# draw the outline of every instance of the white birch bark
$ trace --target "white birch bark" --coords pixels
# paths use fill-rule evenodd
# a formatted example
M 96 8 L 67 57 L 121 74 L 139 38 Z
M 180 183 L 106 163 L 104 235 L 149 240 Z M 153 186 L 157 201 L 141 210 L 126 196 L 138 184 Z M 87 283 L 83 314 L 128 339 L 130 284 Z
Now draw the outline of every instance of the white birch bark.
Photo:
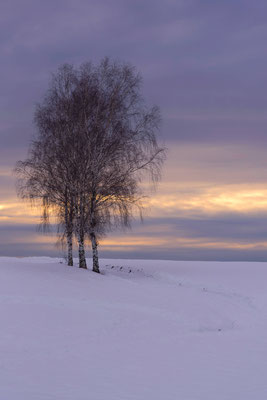
M 73 266 L 73 254 L 72 250 L 73 248 L 72 237 L 72 233 L 68 232 L 67 237 L 68 256 L 68 266 Z
M 82 220 L 83 215 L 82 211 L 82 207 L 80 206 L 78 213 L 78 227 L 77 225 L 78 231 L 78 244 L 79 264 L 79 268 L 87 269 L 86 259 L 85 254 L 84 239 L 83 218 Z
M 84 241 L 79 234 L 78 241 L 79 247 L 78 251 L 79 255 L 79 268 L 87 269 L 86 259 L 85 254 Z
M 93 271 L 97 273 L 100 273 L 99 265 L 98 254 L 97 242 L 96 237 L 94 232 L 91 232 L 90 236 L 92 245 L 93 264 Z

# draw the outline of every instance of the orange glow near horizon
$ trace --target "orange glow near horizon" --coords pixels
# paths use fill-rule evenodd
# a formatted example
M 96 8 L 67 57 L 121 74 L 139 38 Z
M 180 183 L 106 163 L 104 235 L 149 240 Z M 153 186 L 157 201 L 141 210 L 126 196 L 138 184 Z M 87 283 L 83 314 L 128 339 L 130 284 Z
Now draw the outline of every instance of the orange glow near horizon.
M 138 246 L 142 246 L 154 248 L 156 246 L 160 247 L 161 246 L 171 249 L 182 248 L 215 249 L 229 249 L 236 250 L 263 249 L 267 249 L 267 241 L 263 241 L 251 243 L 245 243 L 226 241 L 228 240 L 221 241 L 219 240 L 213 241 L 209 238 L 194 239 L 185 237 L 181 238 L 175 238 L 167 237 L 169 238 L 160 239 L 156 238 L 155 240 L 150 238 L 138 236 L 139 237 L 131 237 L 127 239 L 120 237 L 115 238 L 111 239 L 105 239 L 101 240 L 101 248 L 106 249 L 115 249 L 119 248 L 121 251 L 125 246 L 125 250 L 134 249 Z
M 205 188 L 197 187 L 190 192 L 183 187 L 173 184 L 172 189 L 170 193 L 163 193 L 162 189 L 147 201 L 147 205 L 151 210 L 153 216 L 157 214 L 187 215 L 190 211 L 208 215 L 213 214 L 219 214 L 228 212 L 243 213 L 267 212 L 267 189 L 262 186 L 258 186 L 236 185 L 234 188 L 233 185 L 225 185 L 214 188 L 207 187 Z M 191 187 L 194 188 L 193 182 Z
M 217 169 L 209 166 L 217 162 L 218 154 L 224 153 L 222 160 L 225 160 L 241 151 L 236 148 L 228 148 L 200 147 L 181 146 L 181 148 L 174 147 L 169 157 L 162 181 L 158 186 L 157 191 L 150 190 L 147 182 L 142 185 L 151 196 L 144 199 L 144 218 L 157 219 L 157 226 L 153 225 L 146 226 L 146 234 L 143 234 L 142 227 L 136 231 L 114 237 L 112 234 L 101 240 L 101 248 L 109 250 L 115 249 L 122 251 L 144 248 L 157 248 L 233 249 L 241 250 L 254 249 L 267 249 L 267 241 L 255 239 L 251 243 L 236 239 L 224 239 L 205 237 L 196 238 L 184 237 L 183 232 L 173 231 L 171 226 L 163 220 L 179 218 L 188 219 L 205 219 L 219 216 L 221 218 L 230 214 L 242 216 L 267 215 L 267 186 L 263 181 L 257 181 L 255 177 L 260 176 L 258 166 L 246 170 L 245 168 L 232 171 L 227 162 L 219 162 Z M 10 175 L 9 189 L 6 190 L 0 204 L 0 224 L 8 226 L 13 226 L 26 224 L 35 226 L 40 223 L 40 209 L 36 206 L 32 206 L 16 197 L 14 186 L 10 185 L 15 178 Z M 16 239 L 22 242 L 43 243 L 55 243 L 55 237 L 43 236 L 39 233 L 31 234 L 27 233 L 28 237 Z M 8 177 L 8 169 L 3 169 L 0 176 Z M 265 154 L 258 153 L 262 161 L 258 164 L 263 165 Z M 248 149 L 246 155 L 248 160 L 253 149 Z M 266 166 L 266 179 L 267 177 L 267 164 Z M 240 180 L 237 178 L 240 173 Z
M 170 194 L 163 188 L 144 201 L 144 211 L 145 215 L 161 218 L 167 215 L 178 216 L 182 214 L 185 216 L 191 212 L 198 212 L 202 214 L 219 214 L 227 212 L 244 213 L 267 212 L 267 190 L 261 186 L 252 187 L 237 185 L 234 189 L 232 185 L 213 188 L 196 188 L 193 193 L 189 193 L 174 183 Z M 13 198 L 11 198 L 0 204 L 0 221 L 8 221 L 16 223 L 20 223 L 35 224 L 40 215 L 40 210 L 37 205 L 33 206 Z
M 101 250 L 115 250 L 124 252 L 131 251 L 135 251 L 141 247 L 152 250 L 156 247 L 158 248 L 177 249 L 211 249 L 240 250 L 267 250 L 267 241 L 260 241 L 251 243 L 226 240 L 213 240 L 210 238 L 189 238 L 185 237 L 177 238 L 169 236 L 162 238 L 152 238 L 140 235 L 136 236 L 125 237 L 125 235 L 114 237 L 104 238 L 100 240 L 100 246 Z M 10 243 L 28 244 L 48 244 L 52 246 L 57 243 L 57 239 L 56 235 L 49 234 L 43 235 L 36 231 L 34 233 L 30 233 L 26 236 L 17 237 L 10 240 Z

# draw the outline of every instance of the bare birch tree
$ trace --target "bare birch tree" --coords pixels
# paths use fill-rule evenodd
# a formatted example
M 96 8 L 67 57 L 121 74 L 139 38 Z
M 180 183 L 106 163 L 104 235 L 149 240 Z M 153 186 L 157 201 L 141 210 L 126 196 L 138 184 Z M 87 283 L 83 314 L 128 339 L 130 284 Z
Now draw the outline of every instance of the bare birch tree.
M 73 179 L 69 156 L 73 139 L 72 114 L 72 108 L 73 104 L 72 97 L 73 86 L 75 81 L 75 75 L 71 66 L 64 66 L 59 70 L 58 74 L 53 77 L 53 82 L 42 104 L 37 105 L 34 118 L 37 129 L 37 133 L 30 146 L 28 158 L 24 161 L 18 162 L 16 166 L 15 171 L 18 177 L 18 192 L 19 196 L 34 201 L 39 200 L 43 210 L 42 217 L 42 224 L 47 225 L 49 217 L 49 211 L 51 207 L 58 218 L 59 227 L 63 226 L 63 236 L 66 237 L 68 249 L 68 265 L 73 265 L 72 247 L 74 230 L 74 203 L 71 177 Z
M 147 109 L 140 93 L 141 79 L 133 67 L 127 64 L 112 63 L 107 57 L 99 65 L 85 64 L 76 69 L 69 65 L 62 66 L 54 76 L 49 90 L 41 105 L 37 107 L 35 118 L 38 130 L 37 140 L 33 142 L 28 160 L 18 163 L 17 173 L 22 177 L 21 192 L 25 197 L 46 199 L 47 203 L 55 208 L 64 222 L 68 245 L 69 263 L 71 259 L 73 232 L 76 235 L 79 247 L 79 266 L 87 269 L 84 246 L 87 238 L 91 240 L 93 259 L 93 271 L 99 272 L 98 251 L 98 238 L 115 224 L 129 225 L 134 206 L 140 207 L 142 196 L 140 185 L 141 179 L 148 175 L 155 181 L 159 179 L 161 167 L 164 159 L 164 149 L 157 144 L 156 133 L 160 122 L 158 107 Z

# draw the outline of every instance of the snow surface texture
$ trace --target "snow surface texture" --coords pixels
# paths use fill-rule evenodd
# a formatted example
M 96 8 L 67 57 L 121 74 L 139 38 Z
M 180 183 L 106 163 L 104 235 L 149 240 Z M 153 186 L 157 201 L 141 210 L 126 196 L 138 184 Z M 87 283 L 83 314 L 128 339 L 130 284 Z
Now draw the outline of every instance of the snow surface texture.
M 267 396 L 267 266 L 262 263 L 176 262 L 171 261 L 101 260 L 102 275 L 64 265 L 59 259 L 41 258 L 0 258 L 0 314 L 1 322 L 0 345 L 0 400 L 265 400 Z

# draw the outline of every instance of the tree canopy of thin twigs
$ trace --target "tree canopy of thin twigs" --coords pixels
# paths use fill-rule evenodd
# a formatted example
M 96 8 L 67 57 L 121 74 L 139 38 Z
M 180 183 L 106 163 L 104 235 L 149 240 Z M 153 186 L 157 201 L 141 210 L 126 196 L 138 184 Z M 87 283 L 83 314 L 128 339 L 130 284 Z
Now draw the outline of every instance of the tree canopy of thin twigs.
M 91 242 L 93 259 L 93 271 L 99 272 L 98 249 L 99 238 L 115 225 L 129 226 L 135 207 L 141 208 L 143 195 L 140 184 L 143 179 L 148 176 L 155 182 L 159 180 L 162 165 L 165 158 L 165 150 L 158 145 L 156 134 L 159 128 L 160 116 L 158 107 L 147 108 L 141 94 L 141 77 L 131 65 L 111 61 L 106 58 L 97 65 L 86 63 L 77 68 L 67 64 L 62 65 L 53 76 L 47 93 L 35 110 L 36 135 L 30 146 L 28 159 L 18 162 L 15 169 L 18 179 L 18 195 L 22 198 L 39 201 L 42 207 L 42 221 L 45 226 L 48 222 L 51 208 L 56 213 L 62 236 L 66 238 L 68 249 L 68 264 L 73 265 L 72 247 L 74 238 L 77 239 L 79 250 L 79 266 L 86 269 L 85 244 L 87 239 Z

